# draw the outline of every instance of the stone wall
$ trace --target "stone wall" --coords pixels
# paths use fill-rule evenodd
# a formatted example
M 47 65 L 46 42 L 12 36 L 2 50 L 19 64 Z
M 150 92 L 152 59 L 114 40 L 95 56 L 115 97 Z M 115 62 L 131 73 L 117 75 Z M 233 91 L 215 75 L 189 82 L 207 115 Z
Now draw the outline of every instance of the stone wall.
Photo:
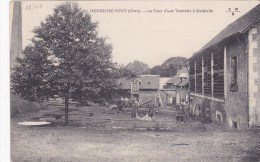
M 139 91 L 139 103 L 140 105 L 151 100 L 153 100 L 154 104 L 156 104 L 156 100 L 159 94 L 159 91 Z
M 206 120 L 214 122 L 218 121 L 217 120 L 216 115 L 217 117 L 217 113 L 221 115 L 221 122 L 223 125 L 227 125 L 226 115 L 225 110 L 225 106 L 223 102 L 212 101 L 212 100 L 205 98 L 192 95 L 191 96 L 191 103 L 190 101 L 191 113 L 195 116 L 199 116 Z
M 160 91 L 160 95 L 162 100 L 163 105 L 166 106 L 173 105 L 176 101 L 175 102 L 176 98 L 176 91 L 174 90 L 167 90 L 169 91 L 162 90 L 164 91 Z M 173 99 L 170 99 L 171 98 Z
M 260 22 L 259 22 L 249 30 L 248 38 L 249 44 L 248 48 L 249 62 L 248 68 L 249 72 L 248 71 L 249 79 L 249 126 L 260 126 Z
M 228 127 L 232 127 L 241 128 L 246 128 L 248 125 L 248 114 L 247 81 L 247 51 L 246 47 L 247 43 L 247 37 L 235 37 L 232 39 L 228 40 L 228 42 L 224 42 L 216 48 L 223 50 L 225 58 L 224 59 L 224 68 L 225 73 L 224 87 L 225 95 L 224 99 L 217 99 L 213 97 L 209 97 L 201 95 L 192 95 L 191 111 L 196 115 L 200 115 L 205 119 L 215 122 L 220 122 L 224 125 Z M 235 89 L 231 87 L 231 58 L 236 56 L 237 60 L 237 88 Z M 213 54 L 215 49 L 212 49 Z
M 238 128 L 246 128 L 248 125 L 248 109 L 247 88 L 247 48 L 246 50 L 247 42 L 247 38 L 245 37 L 237 37 L 235 38 L 230 40 L 226 45 L 226 78 L 225 89 L 226 93 L 225 100 L 225 106 L 227 121 L 227 123 L 229 127 L 233 127 L 234 122 L 236 123 Z M 233 57 L 237 57 L 237 89 L 234 90 L 231 86 L 231 58 Z

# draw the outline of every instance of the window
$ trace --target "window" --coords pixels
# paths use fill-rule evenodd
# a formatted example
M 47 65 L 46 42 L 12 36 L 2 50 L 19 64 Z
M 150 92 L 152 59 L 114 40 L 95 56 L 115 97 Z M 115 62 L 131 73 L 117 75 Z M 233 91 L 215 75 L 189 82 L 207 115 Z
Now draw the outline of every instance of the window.
M 139 102 L 139 95 L 137 94 L 133 94 L 134 99 Z
M 230 64 L 230 70 L 231 78 L 230 91 L 236 91 L 238 90 L 237 81 L 237 56 L 233 57 L 231 57 Z
M 232 128 L 233 128 L 237 129 L 238 127 L 238 123 L 234 121 L 232 121 Z
M 137 82 L 132 82 L 131 85 L 131 92 L 134 93 L 138 93 L 139 91 L 139 83 Z

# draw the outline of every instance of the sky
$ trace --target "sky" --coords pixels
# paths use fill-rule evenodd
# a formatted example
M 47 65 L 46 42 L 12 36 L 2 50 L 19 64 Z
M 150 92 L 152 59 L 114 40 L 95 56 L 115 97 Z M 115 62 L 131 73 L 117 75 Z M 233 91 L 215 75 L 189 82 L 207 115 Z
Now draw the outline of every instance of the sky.
M 87 1 L 78 1 L 81 8 L 88 10 L 92 17 L 92 21 L 100 22 L 98 30 L 101 37 L 108 37 L 107 41 L 113 45 L 113 49 L 112 56 L 114 61 L 125 65 L 132 61 L 137 60 L 147 63 L 151 67 L 162 64 L 167 59 L 171 57 L 183 56 L 189 58 L 193 53 L 197 51 L 219 32 L 229 24 L 237 19 L 255 6 L 260 3 L 259 1 L 171 1 Z M 23 47 L 27 46 L 33 36 L 32 30 L 37 26 L 49 15 L 53 13 L 53 9 L 63 1 L 24 1 L 22 4 L 22 21 L 23 43 Z M 113 9 L 113 12 L 108 13 L 92 12 L 96 9 Z M 233 16 L 229 10 L 236 10 L 240 12 L 236 12 Z M 205 10 L 213 12 L 195 12 L 198 10 Z M 182 10 L 190 11 L 192 12 L 179 12 Z M 119 9 L 125 12 L 115 12 Z M 164 12 L 170 10 L 174 12 Z

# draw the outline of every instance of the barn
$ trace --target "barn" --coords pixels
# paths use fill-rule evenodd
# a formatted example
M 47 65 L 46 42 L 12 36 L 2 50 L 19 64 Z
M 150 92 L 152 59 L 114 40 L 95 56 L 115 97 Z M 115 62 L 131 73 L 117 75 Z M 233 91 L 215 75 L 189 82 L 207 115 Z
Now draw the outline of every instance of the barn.
M 190 102 L 190 107 L 192 115 L 200 116 L 210 121 L 218 122 L 227 127 L 240 128 L 255 127 L 260 126 L 260 44 L 260 5 L 257 6 L 225 28 L 204 46 L 199 51 L 195 52 L 189 60 Z

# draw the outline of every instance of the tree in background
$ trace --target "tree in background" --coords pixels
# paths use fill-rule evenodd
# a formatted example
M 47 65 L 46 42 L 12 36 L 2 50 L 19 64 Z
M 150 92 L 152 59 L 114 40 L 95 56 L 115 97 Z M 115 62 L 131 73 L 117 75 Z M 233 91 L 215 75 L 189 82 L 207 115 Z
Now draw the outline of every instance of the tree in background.
M 163 73 L 163 68 L 159 65 L 154 66 L 151 70 L 151 74 L 156 75 L 162 75 Z
M 33 31 L 35 35 L 32 41 L 32 45 L 27 46 L 24 51 L 24 58 L 18 60 L 20 65 L 14 68 L 14 72 L 12 76 L 12 87 L 15 93 L 19 94 L 23 98 L 32 101 L 37 99 L 35 98 L 43 98 L 55 94 L 62 93 L 65 98 L 65 124 L 68 124 L 68 99 L 70 95 L 77 101 L 82 102 L 89 100 L 100 103 L 112 97 L 117 87 L 115 80 L 116 74 L 113 72 L 115 68 L 111 58 L 112 46 L 106 43 L 106 39 L 98 36 L 97 27 L 97 23 L 91 21 L 91 17 L 86 11 L 82 9 L 75 3 L 67 2 L 56 7 L 53 14 L 48 16 L 45 20 L 41 22 L 40 26 L 35 28 Z
M 187 59 L 188 58 L 182 57 L 172 57 L 168 59 L 161 65 L 155 66 L 151 69 L 151 73 L 154 74 L 161 75 L 159 76 L 166 77 L 173 77 L 177 72 L 184 64 Z
M 150 74 L 151 71 L 150 70 L 149 66 L 147 64 L 137 60 L 133 61 L 133 63 L 130 63 L 126 65 L 126 69 L 129 69 L 133 74 L 138 75 L 146 74 Z
M 121 65 L 117 65 L 116 68 L 117 78 L 122 78 L 126 77 L 129 78 L 133 78 L 137 76 L 130 70 L 125 67 L 127 66 Z

